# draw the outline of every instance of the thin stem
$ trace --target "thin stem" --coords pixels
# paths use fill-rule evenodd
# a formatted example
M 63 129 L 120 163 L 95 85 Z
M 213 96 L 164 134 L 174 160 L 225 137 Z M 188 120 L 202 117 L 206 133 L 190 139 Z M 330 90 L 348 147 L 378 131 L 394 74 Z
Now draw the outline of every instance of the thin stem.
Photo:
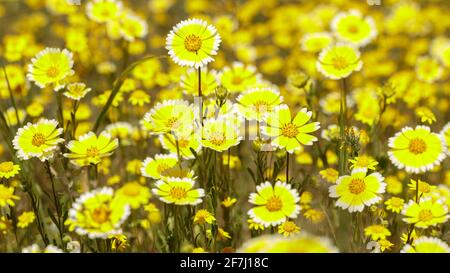
M 340 106 L 339 120 L 340 132 L 339 155 L 339 174 L 342 175 L 346 172 L 346 165 L 347 151 L 345 143 L 346 118 L 347 116 L 347 103 L 346 99 L 347 95 L 347 87 L 346 80 L 344 77 L 341 82 Z
M 63 235 L 64 232 L 61 219 L 62 218 L 61 205 L 57 196 L 56 192 L 54 179 L 52 174 L 50 164 L 48 160 L 46 160 L 45 163 L 46 169 L 48 173 L 50 180 L 52 189 L 52 193 L 57 214 L 57 224 L 61 242 L 62 246 L 64 246 Z
M 175 135 L 174 138 L 175 136 L 176 147 L 178 160 L 178 164 L 180 169 L 180 172 L 182 172 L 182 167 L 181 163 L 182 159 L 181 157 L 179 145 L 179 141 L 177 137 Z
M 200 101 L 199 110 L 199 117 L 202 125 L 203 127 L 203 99 L 201 87 L 201 67 L 198 67 L 198 96 Z
M 286 181 L 289 182 L 289 165 L 290 157 L 289 152 L 286 151 Z
M 18 110 L 16 104 L 13 94 L 12 89 L 10 85 L 9 78 L 8 78 L 5 66 L 3 66 L 3 70 L 7 85 L 9 92 L 11 103 L 15 111 L 15 113 L 17 121 L 17 125 L 20 126 L 21 126 L 21 122 L 19 116 Z

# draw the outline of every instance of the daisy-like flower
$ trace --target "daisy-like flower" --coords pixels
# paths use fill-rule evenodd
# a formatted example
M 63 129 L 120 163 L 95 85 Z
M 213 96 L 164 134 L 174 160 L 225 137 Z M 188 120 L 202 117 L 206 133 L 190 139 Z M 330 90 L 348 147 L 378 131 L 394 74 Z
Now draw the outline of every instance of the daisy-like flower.
M 424 56 L 419 58 L 418 59 L 416 63 L 415 70 L 418 78 L 423 81 L 428 83 L 432 83 L 438 80 L 442 77 L 443 73 L 443 69 L 442 67 L 436 59 L 430 57 Z
M 180 86 L 182 90 L 185 94 L 197 96 L 198 94 L 198 84 L 199 80 L 197 70 L 191 68 L 186 71 L 186 74 L 182 75 L 180 80 L 181 80 Z M 206 67 L 201 69 L 201 91 L 204 96 L 208 96 L 214 93 L 217 86 L 217 72 L 214 70 L 207 70 Z
M 448 122 L 443 128 L 440 133 L 440 134 L 443 138 L 445 140 L 446 146 L 449 147 L 450 147 L 450 122 Z M 448 148 L 447 149 L 447 154 L 450 155 L 450 149 Z
M 36 218 L 34 212 L 30 211 L 26 212 L 24 212 L 17 218 L 18 222 L 17 223 L 17 227 L 21 228 L 25 228 L 30 225 L 30 224 L 34 222 L 35 218 Z
M 336 15 L 333 19 L 331 23 L 331 27 L 334 33 L 338 39 L 343 41 L 352 43 L 358 46 L 365 46 L 375 38 L 377 34 L 377 30 L 373 18 L 369 16 L 364 17 L 358 10 L 351 10 L 348 12 L 342 12 Z
M 132 42 L 137 38 L 141 38 L 145 37 L 148 33 L 148 29 L 147 22 L 138 16 L 132 13 L 128 12 L 121 15 L 120 20 L 120 33 L 122 37 L 126 40 L 130 42 Z
M 378 163 L 373 157 L 365 155 L 360 155 L 360 156 L 353 158 L 355 159 L 350 159 L 349 161 L 351 164 L 350 168 L 352 169 L 355 168 L 366 168 L 372 170 L 376 170 L 376 165 L 377 167 Z
M 435 200 L 435 201 L 430 198 L 422 198 L 418 204 L 411 199 L 408 204 L 405 205 L 402 211 L 402 215 L 405 216 L 404 221 L 411 224 L 415 224 L 415 227 L 420 228 L 427 228 L 431 226 L 435 226 L 446 222 L 450 216 L 448 214 L 448 209 L 446 205 L 440 200 Z
M 66 86 L 66 91 L 62 94 L 71 99 L 79 101 L 80 99 L 84 98 L 87 93 L 91 91 L 91 88 L 86 88 L 86 85 L 83 83 L 71 83 Z
M 158 180 L 155 185 L 157 187 L 152 189 L 153 193 L 158 196 L 160 200 L 164 202 L 169 204 L 182 205 L 196 205 L 202 202 L 202 197 L 204 197 L 204 190 L 200 188 L 196 189 L 193 189 L 195 182 L 192 178 L 177 178 L 171 177 L 163 180 Z
M 333 198 L 338 198 L 336 206 L 349 210 L 349 212 L 363 211 L 365 206 L 369 206 L 381 201 L 380 194 L 385 191 L 386 184 L 383 182 L 384 178 L 381 174 L 377 172 L 367 175 L 367 169 L 363 168 L 361 169 L 354 169 L 351 174 L 342 176 L 336 181 L 336 185 L 330 186 L 329 191 L 329 196 Z
M 326 168 L 328 169 L 322 170 L 319 173 L 323 179 L 330 183 L 335 183 L 339 177 L 339 173 L 336 169 L 330 168 Z
M 396 197 L 391 197 L 391 198 L 386 201 L 385 200 L 386 209 L 391 211 L 395 213 L 400 213 L 403 209 L 404 203 L 404 199 Z
M 201 142 L 202 146 L 212 149 L 216 151 L 223 151 L 227 150 L 231 147 L 238 145 L 242 139 L 242 137 L 239 133 L 240 125 L 240 120 L 238 119 L 224 117 L 220 117 L 217 119 L 210 119 L 206 120 L 202 129 L 202 137 Z
M 143 161 L 141 169 L 141 174 L 145 177 L 149 177 L 155 179 L 159 179 L 163 178 L 166 171 L 171 169 L 178 164 L 178 159 L 177 154 L 156 154 L 154 158 L 148 157 Z
M 152 134 L 173 133 L 177 133 L 184 132 L 189 129 L 189 132 L 193 126 L 194 118 L 194 113 L 192 108 L 187 101 L 181 100 L 165 100 L 165 101 L 156 105 L 152 110 L 145 114 L 144 119 L 144 125 Z
M 188 159 L 193 159 L 194 156 L 191 150 L 192 149 L 197 152 L 199 152 L 201 148 L 197 135 L 192 132 L 188 134 L 180 134 L 176 136 L 169 134 L 160 135 L 159 139 L 163 148 L 167 150 L 173 154 L 177 154 L 177 150 L 183 158 Z
M 221 41 L 221 38 L 215 27 L 200 19 L 193 18 L 193 19 L 184 20 L 177 24 L 169 33 L 166 40 L 166 49 L 169 50 L 169 54 L 173 61 L 179 65 L 199 68 L 213 61 L 212 56 L 216 55 Z
M 325 215 L 322 211 L 314 209 L 309 209 L 303 213 L 303 216 L 310 221 L 315 224 L 319 223 L 323 221 L 325 217 Z
M 409 244 L 405 245 L 401 251 L 401 253 L 450 253 L 450 248 L 447 243 L 437 238 L 424 236 L 418 238 L 414 240 L 414 244 L 412 245 Z
M 318 60 L 316 64 L 318 71 L 319 71 L 328 78 L 336 80 L 348 77 L 352 72 L 361 70 L 363 64 L 360 58 L 360 53 L 358 49 L 353 46 L 349 44 L 341 43 L 336 44 L 323 49 L 319 55 Z
M 417 190 L 417 186 L 418 188 L 418 196 L 421 197 L 425 197 L 430 195 L 435 188 L 436 190 L 436 186 L 430 185 L 429 183 L 422 181 L 419 179 L 416 181 L 412 179 L 410 179 L 410 183 L 408 185 L 409 189 L 414 192 Z M 418 182 L 418 186 L 417 184 Z
M 400 169 L 404 169 L 408 172 L 415 173 L 419 173 L 431 170 L 434 166 L 439 165 L 441 161 L 445 159 L 447 150 L 445 141 L 441 135 L 431 132 L 429 127 L 425 126 L 416 126 L 416 128 L 406 127 L 389 139 L 388 145 L 390 149 L 388 152 L 389 157 L 392 163 Z
M 302 50 L 306 51 L 307 52 L 316 53 L 329 46 L 333 41 L 333 37 L 330 33 L 326 32 L 317 32 L 315 33 L 308 33 L 303 36 L 300 42 Z
M 114 193 L 113 188 L 105 187 L 93 190 L 82 195 L 76 199 L 68 213 L 68 219 L 65 224 L 69 226 L 69 230 L 75 230 L 76 233 L 80 235 L 86 235 L 91 239 L 101 238 L 106 239 L 110 235 L 122 233 L 121 226 L 128 217 L 130 213 L 129 206 L 118 199 L 114 198 Z
M 257 206 L 248 211 L 248 214 L 254 222 L 264 225 L 265 227 L 276 226 L 284 222 L 289 218 L 296 218 L 300 211 L 300 207 L 298 203 L 300 199 L 299 195 L 296 189 L 292 189 L 291 185 L 284 182 L 277 181 L 274 186 L 269 182 L 267 181 L 256 187 L 256 193 L 251 193 L 249 197 L 249 202 Z
M 137 90 L 132 92 L 128 100 L 133 106 L 144 106 L 144 104 L 146 104 L 150 103 L 151 99 L 150 95 L 146 92 L 143 90 Z
M 80 166 L 87 166 L 91 164 L 95 165 L 100 163 L 102 159 L 111 155 L 118 146 L 118 139 L 112 137 L 108 132 L 104 131 L 98 136 L 92 132 L 87 133 L 81 136 L 76 140 L 70 141 L 66 146 L 70 153 L 65 153 L 64 156 L 70 159 L 73 164 Z
M 121 1 L 113 0 L 93 0 L 88 2 L 86 6 L 86 10 L 87 14 L 90 19 L 99 23 L 102 23 L 114 20 L 119 17 L 122 11 L 123 6 Z
M 231 93 L 243 92 L 250 89 L 254 88 L 259 83 L 261 79 L 261 75 L 257 73 L 256 68 L 250 65 L 245 65 L 239 62 L 233 62 L 231 67 L 227 66 L 223 68 L 218 78 L 223 86 Z
M 385 239 L 391 235 L 391 232 L 385 227 L 381 225 L 373 225 L 366 227 L 364 230 L 365 236 L 370 237 L 371 237 L 371 239 L 376 241 L 380 239 Z
M 53 152 L 58 148 L 58 144 L 65 141 L 59 137 L 63 133 L 63 128 L 57 128 L 58 124 L 56 120 L 41 119 L 36 124 L 28 123 L 23 127 L 18 129 L 17 133 L 13 141 L 13 145 L 17 152 L 18 159 L 27 160 L 33 157 L 38 157 L 42 162 L 53 157 Z
M 53 245 L 48 245 L 43 249 L 42 249 L 38 246 L 40 245 L 34 244 L 27 247 L 25 247 L 22 249 L 22 253 L 63 253 L 63 251 L 57 247 Z
M 73 54 L 66 49 L 51 48 L 46 48 L 40 52 L 31 60 L 31 64 L 28 65 L 28 71 L 27 78 L 41 88 L 43 88 L 51 84 L 56 92 L 64 86 L 63 80 L 67 77 L 73 75 L 74 71 L 72 70 L 73 64 Z
M 14 200 L 20 200 L 19 196 L 14 195 L 14 188 L 12 187 L 7 187 L 1 184 L 0 185 L 0 208 L 7 206 L 15 206 Z
M 286 237 L 299 233 L 301 229 L 292 221 L 285 221 L 285 222 L 278 226 L 278 233 L 281 234 Z
M 147 204 L 151 196 L 149 188 L 140 184 L 137 182 L 129 182 L 120 187 L 116 192 L 116 198 L 121 201 L 125 203 L 130 205 L 132 209 L 138 209 L 142 205 Z
M 198 210 L 195 215 L 193 220 L 194 224 L 206 224 L 204 223 L 212 224 L 216 219 L 212 214 L 205 209 L 200 209 L 202 210 Z
M 238 96 L 237 100 L 239 113 L 241 113 L 246 119 L 251 120 L 263 121 L 265 114 L 272 112 L 275 107 L 280 105 L 283 101 L 283 98 L 278 91 L 272 88 L 268 87 L 269 88 L 258 88 L 252 89 Z
M 110 124 L 105 127 L 105 131 L 109 133 L 110 134 L 112 138 L 119 138 L 122 144 L 127 144 L 126 140 L 130 138 L 133 131 L 133 127 L 130 123 L 126 122 L 116 122 Z
M 305 108 L 301 109 L 294 118 L 291 117 L 291 113 L 287 105 L 284 104 L 277 107 L 270 113 L 265 118 L 266 125 L 261 127 L 263 134 L 274 138 L 271 142 L 272 145 L 281 148 L 285 148 L 287 152 L 292 153 L 296 150 L 300 149 L 302 145 L 312 145 L 314 141 L 318 140 L 316 137 L 309 134 L 316 131 L 321 127 L 319 122 L 306 123 L 310 120 L 312 113 Z
M 20 166 L 15 164 L 14 163 L 10 161 L 8 161 L 0 163 L 0 178 L 9 178 L 13 177 L 17 174 L 18 174 L 20 170 Z

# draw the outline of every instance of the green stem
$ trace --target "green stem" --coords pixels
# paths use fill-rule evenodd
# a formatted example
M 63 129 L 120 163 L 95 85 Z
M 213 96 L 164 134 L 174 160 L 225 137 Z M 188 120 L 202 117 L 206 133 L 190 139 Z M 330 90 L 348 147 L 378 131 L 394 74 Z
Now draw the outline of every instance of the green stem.
M 9 78 L 8 78 L 5 66 L 3 66 L 3 70 L 7 85 L 9 92 L 11 103 L 15 111 L 16 118 L 17 120 L 17 124 L 20 128 L 21 125 L 21 122 L 19 116 L 18 110 L 16 104 L 13 94 L 12 89 L 10 85 Z
M 344 77 L 341 82 L 340 106 L 339 121 L 340 130 L 339 157 L 339 174 L 341 175 L 345 174 L 346 170 L 347 146 L 346 148 L 345 139 L 346 122 L 347 112 L 347 103 L 346 99 L 347 95 L 347 87 L 346 80 Z
M 290 157 L 289 152 L 286 151 L 286 182 L 290 183 L 289 182 L 289 165 Z

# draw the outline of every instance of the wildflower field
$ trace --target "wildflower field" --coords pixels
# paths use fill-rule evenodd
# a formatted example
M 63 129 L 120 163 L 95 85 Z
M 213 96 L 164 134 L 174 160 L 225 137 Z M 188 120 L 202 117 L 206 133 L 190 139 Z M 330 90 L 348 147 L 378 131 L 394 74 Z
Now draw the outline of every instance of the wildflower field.
M 184 252 L 450 252 L 450 163 L 448 146 L 450 142 L 450 3 L 446 0 L 333 0 L 327 1 L 247 0 L 0 0 L 0 252 Z

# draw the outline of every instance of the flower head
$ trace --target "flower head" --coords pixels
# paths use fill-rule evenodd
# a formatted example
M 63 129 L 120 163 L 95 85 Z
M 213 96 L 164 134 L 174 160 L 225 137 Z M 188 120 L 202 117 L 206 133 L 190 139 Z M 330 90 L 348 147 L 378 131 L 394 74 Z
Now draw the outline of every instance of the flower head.
M 396 197 L 392 197 L 386 201 L 385 204 L 386 205 L 386 209 L 391 211 L 395 213 L 399 213 L 402 211 L 404 204 L 404 199 Z
M 286 182 L 277 181 L 274 186 L 270 182 L 266 181 L 256 187 L 256 193 L 251 193 L 249 199 L 250 203 L 257 206 L 248 211 L 248 214 L 254 222 L 264 225 L 265 227 L 276 226 L 284 222 L 289 218 L 296 218 L 300 210 L 300 206 L 298 204 L 300 198 L 296 189 L 292 189 L 290 184 L 284 183 Z
M 342 176 L 337 180 L 336 185 L 330 186 L 329 191 L 329 197 L 338 198 L 336 205 L 337 206 L 350 211 L 348 212 L 363 211 L 365 206 L 369 206 L 378 202 L 381 200 L 380 194 L 384 192 L 386 184 L 383 182 L 384 178 L 380 173 L 376 172 L 367 175 L 367 169 L 364 168 L 360 169 L 354 169 L 351 174 Z
M 26 211 L 28 212 L 24 212 L 20 215 L 18 217 L 17 227 L 22 228 L 26 228 L 29 224 L 33 223 L 35 219 L 35 215 L 34 212 L 30 211 Z
M 38 157 L 42 162 L 53 157 L 53 152 L 58 148 L 58 144 L 65 140 L 59 137 L 63 133 L 63 128 L 57 128 L 58 124 L 56 120 L 41 119 L 36 123 L 27 123 L 27 125 L 18 129 L 17 133 L 13 141 L 13 145 L 17 152 L 18 157 L 23 160 L 27 160 L 33 157 Z
M 91 91 L 91 88 L 86 88 L 86 85 L 83 83 L 71 83 L 67 85 L 66 90 L 63 94 L 67 97 L 73 100 L 79 100 L 82 98 L 84 98 L 87 93 Z
M 234 93 L 243 92 L 251 89 L 256 87 L 256 85 L 260 82 L 261 78 L 260 74 L 258 74 L 255 67 L 250 65 L 245 65 L 239 62 L 234 62 L 231 67 L 229 66 L 224 67 L 218 77 L 221 83 L 230 93 Z
M 317 68 L 322 74 L 331 79 L 340 79 L 348 77 L 353 71 L 359 71 L 362 67 L 362 62 L 360 58 L 360 53 L 358 49 L 349 44 L 337 43 L 337 44 L 326 48 L 322 50 L 319 56 L 317 63 Z
M 287 221 L 278 226 L 278 233 L 281 234 L 286 237 L 293 235 L 300 232 L 301 229 L 292 221 Z
M 376 241 L 380 239 L 384 239 L 392 234 L 391 233 L 386 227 L 385 227 L 381 225 L 373 225 L 366 227 L 364 230 L 365 236 L 370 237 L 371 237 L 371 239 Z
M 221 39 L 215 27 L 200 19 L 194 19 L 196 18 L 182 21 L 173 28 L 168 35 L 166 41 L 166 47 L 169 51 L 170 56 L 174 62 L 182 66 L 187 66 L 199 68 L 213 61 L 212 56 L 216 55 L 221 41 Z
M 223 151 L 227 150 L 231 147 L 235 146 L 239 144 L 242 138 L 239 134 L 240 124 L 240 120 L 238 119 L 224 117 L 220 117 L 217 119 L 210 119 L 206 120 L 202 129 L 202 137 L 201 142 L 202 146 L 218 151 Z
M 263 121 L 265 115 L 272 112 L 276 106 L 280 105 L 283 101 L 283 98 L 278 91 L 272 88 L 257 88 L 246 91 L 244 94 L 239 95 L 237 99 L 238 104 L 238 108 L 240 112 L 246 119 L 251 120 Z
M 403 207 L 402 213 L 405 217 L 403 220 L 408 223 L 413 224 L 418 228 L 428 228 L 428 227 L 447 222 L 447 221 L 450 216 L 446 213 L 448 213 L 448 209 L 446 205 L 440 200 L 433 201 L 431 198 L 422 198 L 418 204 L 412 200 L 408 201 L 410 202 Z
M 216 220 L 214 216 L 209 212 L 205 209 L 200 209 L 202 210 L 198 210 L 195 215 L 193 221 L 196 224 L 204 224 L 206 223 L 211 224 Z
M 5 162 L 0 163 L 0 178 L 9 178 L 13 177 L 17 174 L 18 174 L 20 170 L 20 166 L 13 163 L 14 162 L 9 161 L 5 161 Z
M 188 178 L 176 178 L 172 177 L 162 180 L 158 180 L 155 185 L 157 187 L 152 189 L 153 193 L 157 195 L 160 199 L 162 201 L 169 204 L 182 205 L 196 205 L 202 202 L 202 198 L 204 195 L 204 190 L 200 188 L 196 189 L 193 188 L 195 183 L 194 179 Z
M 9 205 L 9 206 L 13 206 L 15 205 L 14 200 L 18 200 L 20 199 L 19 196 L 14 195 L 14 188 L 12 187 L 7 187 L 3 185 L 0 184 L 0 208 Z
M 127 204 L 129 204 L 131 208 L 136 209 L 142 205 L 147 204 L 149 199 L 150 199 L 151 195 L 149 188 L 140 184 L 137 182 L 127 182 L 120 188 L 116 191 L 116 198 L 122 201 Z
M 53 85 L 55 92 L 65 86 L 64 85 L 63 81 L 67 76 L 71 76 L 74 72 L 72 69 L 73 65 L 73 54 L 66 49 L 61 50 L 57 48 L 46 48 L 37 54 L 35 58 L 32 58 L 31 63 L 28 67 L 28 71 L 27 78 L 43 89 L 46 85 Z
M 342 12 L 336 15 L 333 19 L 331 26 L 334 33 L 337 37 L 340 40 L 352 43 L 358 46 L 365 46 L 372 40 L 377 36 L 377 30 L 373 18 L 369 16 L 365 17 L 357 10 L 351 10 L 348 12 Z
M 423 236 L 418 238 L 414 240 L 414 244 L 412 245 L 409 244 L 405 245 L 401 251 L 403 253 L 450 253 L 450 248 L 447 243 L 437 238 L 431 237 L 427 237 Z

